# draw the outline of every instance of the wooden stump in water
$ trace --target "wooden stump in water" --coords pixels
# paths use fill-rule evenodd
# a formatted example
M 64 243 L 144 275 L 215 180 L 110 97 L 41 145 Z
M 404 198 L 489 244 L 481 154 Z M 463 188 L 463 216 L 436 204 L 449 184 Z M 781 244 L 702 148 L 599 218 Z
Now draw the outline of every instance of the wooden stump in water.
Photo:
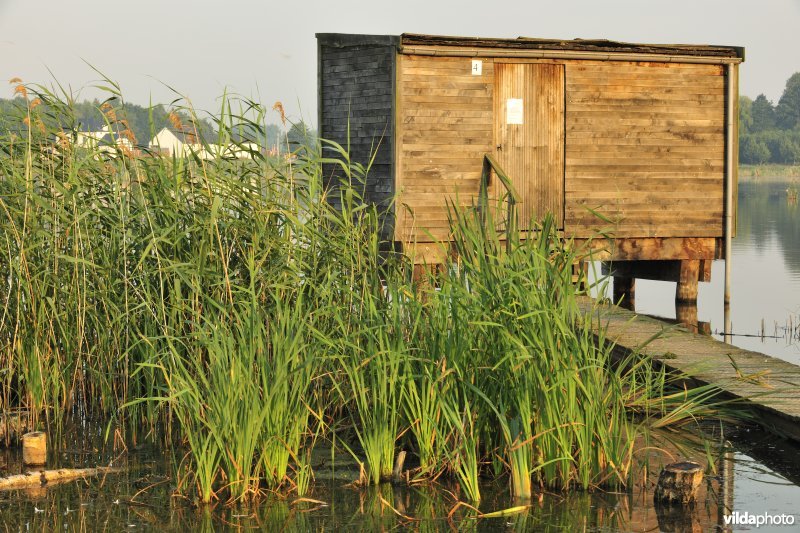
M 697 491 L 703 481 L 703 469 L 701 465 L 694 462 L 685 461 L 666 465 L 660 474 L 654 495 L 655 503 L 671 503 L 686 504 L 692 502 L 696 499 Z
M 22 436 L 23 458 L 24 465 L 41 465 L 46 464 L 46 456 L 47 444 L 45 432 L 30 432 Z
M 401 450 L 398 454 L 396 458 L 393 470 L 392 480 L 395 482 L 399 482 L 401 480 L 403 468 L 406 456 L 406 450 Z

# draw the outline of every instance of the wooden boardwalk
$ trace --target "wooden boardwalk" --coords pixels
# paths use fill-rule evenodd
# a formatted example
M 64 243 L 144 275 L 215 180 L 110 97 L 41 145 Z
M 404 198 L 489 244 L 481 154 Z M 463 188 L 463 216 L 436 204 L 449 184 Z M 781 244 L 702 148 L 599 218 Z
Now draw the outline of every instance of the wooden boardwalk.
M 756 412 L 756 422 L 770 430 L 800 442 L 800 366 L 760 353 L 742 349 L 716 340 L 709 336 L 695 333 L 682 326 L 676 326 L 654 318 L 640 315 L 613 305 L 599 306 L 600 321 L 607 326 L 607 338 L 617 343 L 617 353 L 622 354 L 639 348 L 655 335 L 661 335 L 641 349 L 669 369 L 673 369 L 689 373 L 697 382 L 715 384 L 732 397 L 745 399 Z M 581 305 L 587 313 L 592 306 L 590 299 L 581 300 Z

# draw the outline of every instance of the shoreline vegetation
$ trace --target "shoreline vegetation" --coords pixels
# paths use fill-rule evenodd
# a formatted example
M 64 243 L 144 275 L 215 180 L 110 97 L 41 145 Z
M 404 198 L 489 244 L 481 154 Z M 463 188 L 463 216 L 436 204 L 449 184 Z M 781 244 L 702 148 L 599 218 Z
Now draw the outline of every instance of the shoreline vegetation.
M 239 143 L 249 157 L 186 158 L 119 150 L 111 152 L 76 146 L 65 133 L 76 128 L 69 96 L 17 81 L 18 114 L 6 118 L 15 128 L 0 132 L 0 297 L 0 410 L 21 409 L 30 414 L 31 428 L 51 428 L 71 412 L 109 421 L 107 435 L 125 435 L 127 442 L 154 441 L 172 452 L 174 491 L 198 503 L 257 501 L 267 493 L 309 494 L 314 488 L 314 447 L 348 452 L 360 466 L 362 486 L 391 481 L 418 484 L 453 483 L 457 499 L 478 503 L 485 480 L 507 480 L 512 496 L 528 501 L 535 491 L 629 488 L 639 460 L 636 442 L 654 429 L 695 427 L 698 420 L 730 414 L 714 387 L 684 388 L 690 377 L 656 369 L 645 355 L 634 354 L 619 364 L 612 364 L 613 343 L 594 330 L 595 313 L 581 314 L 577 302 L 584 279 L 573 280 L 573 266 L 584 251 L 561 239 L 551 218 L 538 223 L 536 237 L 522 241 L 492 206 L 450 211 L 453 255 L 438 271 L 420 279 L 407 259 L 382 243 L 379 211 L 360 200 L 370 163 L 350 161 L 347 147 L 310 138 L 285 158 L 249 148 L 265 128 L 270 109 L 249 100 L 225 99 L 213 123 L 219 143 Z M 109 96 L 99 107 L 111 129 L 127 132 L 123 99 L 116 85 L 106 79 Z M 193 109 L 177 108 L 189 131 L 195 122 Z M 338 180 L 322 175 L 322 162 L 338 165 Z
M 778 182 L 785 181 L 800 180 L 800 165 L 789 165 L 773 164 L 753 165 L 741 164 L 739 167 L 739 181 L 756 182 Z

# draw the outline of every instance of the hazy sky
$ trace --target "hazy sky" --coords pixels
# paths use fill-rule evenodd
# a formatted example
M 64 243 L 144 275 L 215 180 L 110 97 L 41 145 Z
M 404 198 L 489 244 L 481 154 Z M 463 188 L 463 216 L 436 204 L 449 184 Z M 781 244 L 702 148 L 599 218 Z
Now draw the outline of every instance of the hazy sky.
M 188 96 L 197 109 L 214 109 L 218 98 L 226 88 L 269 105 L 280 99 L 292 116 L 302 115 L 316 122 L 316 32 L 399 34 L 404 32 L 491 37 L 600 38 L 635 42 L 737 45 L 746 47 L 746 61 L 741 70 L 741 93 L 753 97 L 762 92 L 776 103 L 790 74 L 800 71 L 800 0 L 625 0 L 473 1 L 406 0 L 402 1 L 316 0 L 271 2 L 239 0 L 139 0 L 124 2 L 105 0 L 0 0 L 0 79 L 19 77 L 25 81 L 50 84 L 55 80 L 88 98 L 97 95 L 89 88 L 99 77 L 86 63 L 90 63 L 121 85 L 126 100 L 142 105 L 150 101 L 168 103 L 177 97 L 166 85 Z M 0 96 L 11 97 L 11 86 L 0 84 Z

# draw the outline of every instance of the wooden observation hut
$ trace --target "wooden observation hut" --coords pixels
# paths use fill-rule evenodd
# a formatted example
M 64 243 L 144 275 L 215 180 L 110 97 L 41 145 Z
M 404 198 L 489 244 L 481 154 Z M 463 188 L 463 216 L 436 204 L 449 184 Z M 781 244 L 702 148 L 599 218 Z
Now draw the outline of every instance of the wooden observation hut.
M 472 205 L 484 185 L 496 199 L 506 193 L 503 181 L 496 178 L 498 168 L 506 174 L 516 195 L 520 230 L 526 230 L 526 222 L 551 212 L 566 238 L 591 239 L 600 229 L 613 233 L 613 243 L 597 241 L 598 259 L 612 261 L 615 284 L 632 291 L 635 277 L 678 281 L 677 300 L 696 300 L 698 281 L 709 281 L 711 260 L 726 257 L 734 230 L 737 169 L 738 66 L 744 59 L 743 48 L 726 46 L 630 44 L 603 40 L 490 39 L 404 34 L 400 36 L 318 34 L 319 131 L 322 137 L 350 147 L 351 160 L 367 162 L 374 153 L 375 159 L 365 185 L 365 199 L 385 209 L 384 236 L 419 263 L 440 263 L 449 235 L 447 200 Z M 325 167 L 327 177 L 336 180 L 336 167 Z

